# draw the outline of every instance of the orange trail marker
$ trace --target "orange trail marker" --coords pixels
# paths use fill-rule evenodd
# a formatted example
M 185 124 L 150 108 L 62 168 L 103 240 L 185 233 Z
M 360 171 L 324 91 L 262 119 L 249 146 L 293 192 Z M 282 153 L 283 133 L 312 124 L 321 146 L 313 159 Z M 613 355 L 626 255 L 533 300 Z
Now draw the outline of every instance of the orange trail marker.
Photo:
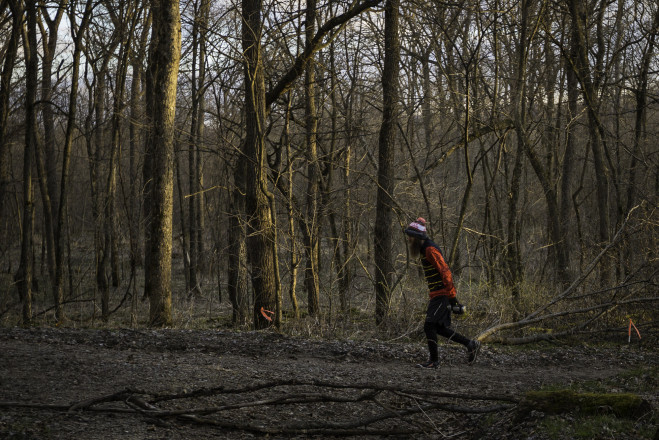
M 633 323 L 631 317 L 629 321 L 628 338 L 628 343 L 632 342 L 631 341 L 631 331 L 632 327 L 633 327 L 637 334 L 640 340 L 641 338 L 641 336 L 639 331 L 635 325 Z
M 264 307 L 261 307 L 261 313 L 265 319 L 269 320 L 267 321 L 272 321 L 272 317 L 270 316 L 274 315 L 274 312 L 267 310 L 264 309 Z

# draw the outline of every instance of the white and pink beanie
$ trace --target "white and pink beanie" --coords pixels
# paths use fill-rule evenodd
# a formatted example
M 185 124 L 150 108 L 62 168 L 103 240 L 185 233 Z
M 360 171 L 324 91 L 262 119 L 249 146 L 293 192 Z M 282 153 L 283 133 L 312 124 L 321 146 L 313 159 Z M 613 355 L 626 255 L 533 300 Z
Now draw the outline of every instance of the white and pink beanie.
M 404 233 L 409 236 L 421 239 L 427 239 L 426 226 L 426 222 L 424 218 L 420 217 L 414 221 L 410 223 L 408 227 L 404 231 Z

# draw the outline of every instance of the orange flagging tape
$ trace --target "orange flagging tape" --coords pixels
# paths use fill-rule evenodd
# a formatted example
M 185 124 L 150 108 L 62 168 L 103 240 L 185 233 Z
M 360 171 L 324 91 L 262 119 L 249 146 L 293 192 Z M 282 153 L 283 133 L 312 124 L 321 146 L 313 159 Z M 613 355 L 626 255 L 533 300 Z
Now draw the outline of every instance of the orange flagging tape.
M 637 334 L 640 340 L 641 338 L 641 336 L 639 331 L 630 318 L 629 322 L 628 339 L 628 343 L 632 342 L 631 341 L 631 331 L 632 327 L 633 327 Z
M 267 314 L 274 315 L 274 312 L 267 310 L 264 309 L 264 307 L 261 307 L 261 313 L 264 317 L 266 319 L 269 321 L 272 321 L 272 317 Z

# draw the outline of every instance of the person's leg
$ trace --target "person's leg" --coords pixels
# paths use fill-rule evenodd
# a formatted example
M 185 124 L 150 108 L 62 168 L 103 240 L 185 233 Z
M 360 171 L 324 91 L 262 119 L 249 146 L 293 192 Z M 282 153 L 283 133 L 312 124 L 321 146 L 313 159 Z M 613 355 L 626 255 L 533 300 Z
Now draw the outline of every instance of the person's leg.
M 438 361 L 438 355 L 437 332 L 437 324 L 433 322 L 426 321 L 424 325 L 424 330 L 425 334 L 426 334 L 430 357 L 430 361 L 434 362 Z
M 456 332 L 450 328 L 440 324 L 436 330 L 436 334 L 438 334 L 452 341 L 454 341 L 463 345 L 466 346 L 470 343 L 470 339 L 467 338 L 461 334 Z
M 460 334 L 448 327 L 441 325 L 436 330 L 438 334 L 451 340 L 461 344 L 467 348 L 467 361 L 470 365 L 474 362 L 480 349 L 480 342 L 477 340 L 471 340 Z

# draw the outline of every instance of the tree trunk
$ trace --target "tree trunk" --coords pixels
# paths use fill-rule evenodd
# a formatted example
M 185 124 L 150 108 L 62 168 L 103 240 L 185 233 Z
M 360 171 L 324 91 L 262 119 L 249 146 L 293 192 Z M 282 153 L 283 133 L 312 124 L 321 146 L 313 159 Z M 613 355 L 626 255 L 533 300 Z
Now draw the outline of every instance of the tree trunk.
M 244 55 L 244 71 L 246 131 L 243 146 L 244 161 L 248 162 L 245 175 L 247 230 L 247 250 L 252 272 L 252 284 L 254 297 L 253 314 L 255 328 L 259 329 L 267 327 L 270 323 L 262 314 L 261 309 L 274 310 L 276 306 L 276 294 L 274 258 L 276 247 L 272 214 L 269 202 L 270 195 L 267 182 L 265 128 L 266 121 L 265 88 L 261 44 L 262 21 L 261 16 L 262 0 L 242 0 L 242 43 Z
M 54 285 L 56 259 L 55 254 L 55 231 L 58 227 L 57 222 L 57 217 L 59 202 L 59 193 L 57 173 L 57 160 L 54 110 L 52 77 L 53 63 L 58 43 L 60 24 L 68 5 L 68 0 L 64 0 L 59 3 L 53 18 L 51 18 L 51 12 L 46 9 L 45 5 L 39 5 L 42 10 L 41 16 L 47 23 L 47 33 L 42 27 L 42 46 L 43 50 L 41 88 L 42 113 L 44 132 L 44 155 L 45 173 L 42 177 L 46 183 L 44 188 L 47 192 L 42 199 L 46 213 L 44 218 L 46 231 L 46 245 L 49 274 Z
M 191 117 L 190 140 L 188 152 L 189 185 L 188 210 L 188 228 L 190 263 L 189 272 L 191 294 L 201 295 L 201 288 L 198 278 L 202 261 L 203 231 L 202 227 L 203 209 L 203 196 L 201 192 L 202 176 L 201 145 L 203 138 L 204 115 L 205 69 L 206 58 L 205 47 L 206 28 L 208 24 L 209 0 L 202 0 L 201 5 L 196 9 L 193 23 L 192 38 L 191 97 L 192 101 L 191 110 Z
M 248 322 L 249 312 L 248 289 L 247 254 L 246 245 L 246 229 L 243 217 L 245 211 L 244 204 L 244 173 L 245 161 L 238 159 L 235 165 L 235 175 L 236 187 L 232 194 L 231 210 L 232 214 L 229 219 L 229 225 L 228 238 L 229 242 L 228 251 L 228 281 L 227 289 L 232 308 L 232 324 L 239 327 L 244 325 Z
M 95 197 L 92 203 L 92 212 L 94 223 L 96 267 L 96 285 L 101 297 L 101 315 L 106 316 L 109 312 L 109 284 L 108 280 L 109 250 L 105 246 L 103 223 L 103 194 L 102 190 L 103 186 L 100 182 L 102 169 L 101 165 L 105 142 L 105 100 L 107 83 L 106 79 L 109 56 L 105 55 L 100 70 L 95 70 L 96 84 L 94 95 L 94 107 L 95 119 L 92 167 L 92 189 Z
M 140 63 L 133 63 L 133 73 L 131 85 L 129 137 L 129 215 L 130 264 L 132 274 L 137 267 L 142 265 L 142 252 L 140 244 L 140 206 L 141 194 L 139 190 L 141 186 L 138 171 L 138 159 L 139 151 L 138 146 L 141 139 L 141 131 L 139 122 L 143 116 L 142 107 L 140 97 L 142 86 L 142 69 Z
M 316 316 L 319 312 L 319 300 L 320 296 L 318 272 L 319 230 L 320 219 L 318 213 L 320 171 L 318 167 L 317 140 L 317 128 L 318 124 L 315 100 L 316 91 L 315 64 L 315 59 L 312 55 L 307 62 L 305 73 L 305 102 L 307 165 L 307 197 L 306 214 L 303 231 L 306 260 L 305 274 L 304 278 L 308 301 L 308 311 L 310 316 Z M 308 0 L 306 5 L 305 26 L 305 36 L 307 45 L 310 45 L 314 35 L 316 16 L 316 0 Z
M 638 152 L 643 143 L 647 141 L 647 130 L 646 132 L 647 118 L 648 78 L 651 62 L 654 56 L 655 41 L 659 32 L 659 8 L 657 8 L 655 14 L 646 49 L 641 60 L 635 97 L 636 100 L 635 117 L 634 142 L 629 169 L 629 179 L 627 195 L 627 202 L 626 209 L 628 213 L 631 210 L 636 202 L 636 175 L 638 164 Z
M 25 327 L 31 323 L 32 315 L 33 235 L 34 214 L 32 180 L 32 172 L 36 142 L 36 111 L 35 104 L 38 85 L 37 75 L 38 63 L 36 19 L 36 0 L 29 0 L 24 4 L 27 16 L 27 31 L 24 43 L 26 70 L 26 100 L 24 161 L 23 166 L 23 209 L 20 262 L 18 270 L 14 277 L 22 303 L 22 322 Z
M 128 64 L 128 57 L 132 40 L 132 35 L 128 34 L 127 38 L 122 35 L 117 70 L 111 121 L 111 134 L 110 157 L 108 175 L 106 183 L 105 222 L 105 250 L 110 253 L 110 271 L 113 287 L 118 287 L 120 282 L 119 269 L 119 261 L 116 225 L 117 221 L 116 202 L 118 170 L 121 158 L 121 120 L 123 116 L 125 87 Z
M 588 53 L 589 49 L 587 35 L 587 14 L 586 5 L 580 0 L 569 0 L 568 5 L 572 19 L 572 42 L 575 46 L 576 58 L 572 60 L 577 76 L 581 84 L 582 92 L 587 111 L 589 122 L 588 126 L 593 156 L 599 219 L 599 238 L 601 246 L 605 246 L 610 239 L 609 232 L 610 227 L 609 210 L 608 185 L 609 181 L 607 168 L 604 159 L 604 149 L 601 122 L 599 116 L 599 100 L 596 88 L 593 82 L 593 73 L 591 69 Z M 603 285 L 609 285 L 612 280 L 611 262 L 609 256 L 601 261 L 600 276 Z M 598 54 L 602 56 L 602 49 Z
M 74 36 L 73 64 L 71 90 L 69 101 L 69 109 L 63 154 L 58 211 L 55 234 L 55 266 L 54 295 L 56 310 L 56 317 L 60 322 L 65 318 L 63 306 L 64 296 L 64 232 L 67 198 L 71 152 L 77 112 L 77 102 L 81 45 L 82 38 L 86 31 L 92 11 L 93 0 L 87 0 L 85 11 L 81 22 Z
M 571 250 L 575 249 L 573 241 L 577 236 L 574 224 L 576 220 L 575 212 L 573 208 L 573 192 L 575 189 L 575 173 L 576 169 L 575 165 L 577 154 L 577 143 L 574 123 L 578 115 L 578 97 L 579 93 L 577 76 L 573 69 L 568 68 L 566 72 L 566 77 L 568 117 L 566 129 L 566 144 L 562 167 L 562 177 L 560 191 L 560 212 L 561 228 L 563 235 L 563 239 L 565 243 L 566 265 L 570 266 L 570 257 Z M 574 58 L 575 51 L 573 45 L 571 57 Z M 570 273 L 568 268 L 566 272 Z
M 4 54 L 4 61 L 0 78 L 0 223 L 0 240 L 4 243 L 8 243 L 12 240 L 7 236 L 9 222 L 8 207 L 9 201 L 8 192 L 11 180 L 10 165 L 10 144 L 7 138 L 8 118 L 10 110 L 9 106 L 11 91 L 11 79 L 13 74 L 19 46 L 21 40 L 22 18 L 23 12 L 21 8 L 21 2 L 14 0 L 8 2 L 12 18 L 11 31 Z
M 395 132 L 397 125 L 398 84 L 400 55 L 400 45 L 398 32 L 399 24 L 399 0 L 387 0 L 385 4 L 384 33 L 385 37 L 384 64 L 382 79 L 383 95 L 383 111 L 382 122 L 379 135 L 378 188 L 377 194 L 374 239 L 375 284 L 376 306 L 375 318 L 378 325 L 384 321 L 389 312 L 391 297 L 392 279 L 394 271 L 394 260 L 392 243 L 393 239 L 392 225 L 394 212 L 393 195 L 395 185 L 394 178 Z
M 172 321 L 171 261 L 172 241 L 174 128 L 177 80 L 181 50 L 181 26 L 178 0 L 152 0 L 151 4 L 153 20 L 147 78 L 147 95 L 148 135 L 145 148 L 145 162 L 144 169 L 146 221 L 145 236 L 145 294 L 150 300 L 150 326 L 163 326 L 170 325 Z
M 297 248 L 295 228 L 293 191 L 294 191 L 293 181 L 294 177 L 293 168 L 293 161 L 290 134 L 291 104 L 291 95 L 289 92 L 287 103 L 285 121 L 282 136 L 283 141 L 286 147 L 286 155 L 288 162 L 288 183 L 287 212 L 290 241 L 290 264 L 289 295 L 295 318 L 300 319 L 300 311 L 296 293 L 298 268 L 300 260 Z

